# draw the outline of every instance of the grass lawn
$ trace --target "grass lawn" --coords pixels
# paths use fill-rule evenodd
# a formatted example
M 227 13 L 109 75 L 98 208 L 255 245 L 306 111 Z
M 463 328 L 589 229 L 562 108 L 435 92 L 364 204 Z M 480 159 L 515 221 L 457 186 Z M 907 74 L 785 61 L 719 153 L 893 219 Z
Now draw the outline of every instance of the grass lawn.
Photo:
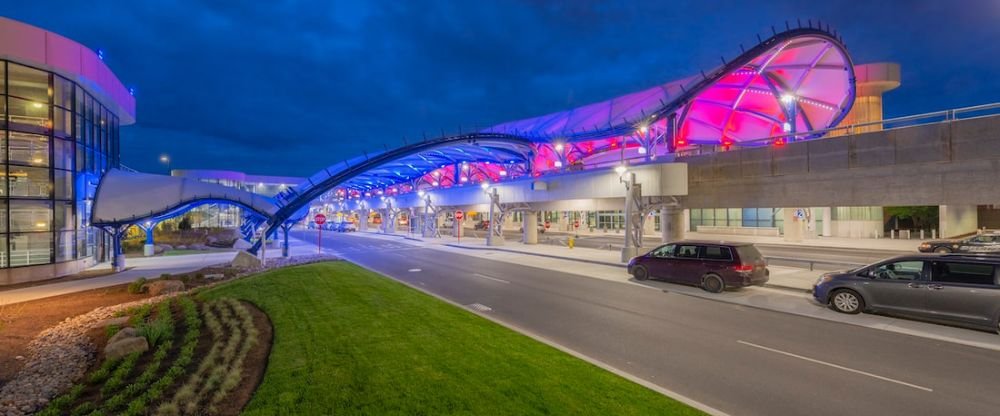
M 268 314 L 274 326 L 274 342 L 264 380 L 245 410 L 245 414 L 425 415 L 454 414 L 513 415 L 544 414 L 598 415 L 653 414 L 669 415 L 702 414 L 696 410 L 544 344 L 385 277 L 347 262 L 330 262 L 288 268 L 244 279 L 203 292 L 205 298 L 233 297 L 253 302 Z

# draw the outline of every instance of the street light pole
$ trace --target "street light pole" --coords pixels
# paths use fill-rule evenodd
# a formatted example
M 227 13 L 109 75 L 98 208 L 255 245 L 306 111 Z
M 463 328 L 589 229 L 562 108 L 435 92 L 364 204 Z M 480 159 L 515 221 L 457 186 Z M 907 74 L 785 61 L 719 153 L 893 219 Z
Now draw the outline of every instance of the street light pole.
M 171 173 L 170 165 L 171 161 L 169 155 L 164 154 L 160 156 L 160 162 L 165 164 L 167 171 L 166 173 L 169 177 Z

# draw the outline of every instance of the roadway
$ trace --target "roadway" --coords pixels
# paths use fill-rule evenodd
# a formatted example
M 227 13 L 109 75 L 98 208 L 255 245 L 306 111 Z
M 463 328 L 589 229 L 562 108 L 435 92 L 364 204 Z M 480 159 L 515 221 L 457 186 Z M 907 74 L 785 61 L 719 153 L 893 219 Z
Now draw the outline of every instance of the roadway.
M 637 377 L 730 414 L 751 415 L 804 414 L 819 415 L 866 414 L 893 415 L 934 414 L 995 415 L 1000 407 L 1000 382 L 995 375 L 1000 366 L 1000 353 L 993 351 L 878 330 L 720 302 L 647 287 L 597 279 L 410 245 L 397 241 L 333 233 L 324 236 L 324 246 L 354 262 L 457 303 L 473 307 L 506 324 L 540 336 Z M 313 238 L 314 234 L 298 231 L 301 238 Z

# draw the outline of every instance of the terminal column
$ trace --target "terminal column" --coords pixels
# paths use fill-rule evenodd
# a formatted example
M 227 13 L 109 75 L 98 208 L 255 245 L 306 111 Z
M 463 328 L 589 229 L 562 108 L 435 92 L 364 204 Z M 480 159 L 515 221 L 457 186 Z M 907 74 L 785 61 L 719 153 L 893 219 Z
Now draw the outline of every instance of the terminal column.
M 538 211 L 526 211 L 522 213 L 522 222 L 523 244 L 538 244 Z
M 138 225 L 144 232 L 146 236 L 146 240 L 145 244 L 143 248 L 143 255 L 147 257 L 149 256 L 153 256 L 155 253 L 154 230 L 157 223 L 148 221 L 144 224 Z
M 359 231 L 367 231 L 368 227 L 368 209 L 362 209 L 359 215 L 358 222 L 358 227 Z
M 664 207 L 659 210 L 661 237 L 663 243 L 678 241 L 684 239 L 684 229 L 683 210 L 679 207 Z

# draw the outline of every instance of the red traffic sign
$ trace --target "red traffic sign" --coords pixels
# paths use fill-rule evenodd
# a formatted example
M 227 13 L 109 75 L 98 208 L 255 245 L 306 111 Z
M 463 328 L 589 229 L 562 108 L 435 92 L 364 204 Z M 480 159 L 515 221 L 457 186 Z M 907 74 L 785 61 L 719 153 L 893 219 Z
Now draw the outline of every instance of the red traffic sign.
M 459 220 L 463 219 L 464 215 L 463 211 L 459 210 L 456 210 L 454 214 L 454 218 L 457 220 Z
M 579 220 L 574 220 L 574 224 L 573 222 L 574 228 L 578 228 L 580 223 L 579 224 Z
M 325 215 L 321 213 L 314 215 L 314 222 L 319 225 L 321 225 L 325 223 L 327 219 Z
M 550 223 L 549 221 L 545 221 L 544 223 L 544 227 L 545 229 L 549 229 L 551 224 Z

